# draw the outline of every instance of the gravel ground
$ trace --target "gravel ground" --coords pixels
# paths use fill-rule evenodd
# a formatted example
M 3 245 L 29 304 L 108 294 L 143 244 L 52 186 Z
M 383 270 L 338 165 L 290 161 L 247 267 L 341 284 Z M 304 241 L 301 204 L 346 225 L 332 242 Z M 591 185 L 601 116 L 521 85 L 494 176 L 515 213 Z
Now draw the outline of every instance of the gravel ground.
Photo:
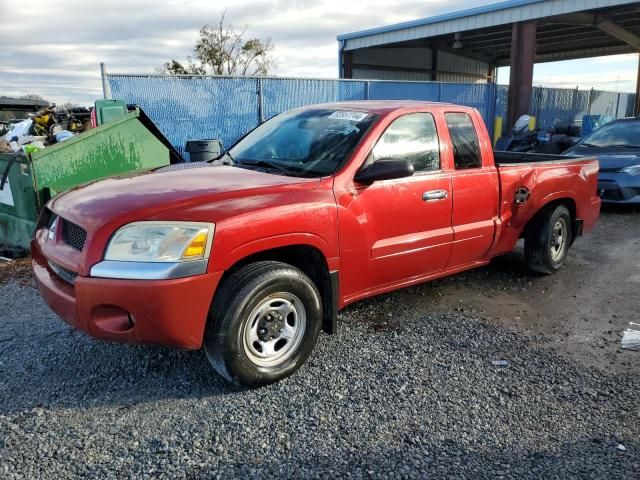
M 399 302 L 396 294 L 355 304 L 341 314 L 339 334 L 321 337 L 312 359 L 293 378 L 259 390 L 245 390 L 227 385 L 211 371 L 202 352 L 181 352 L 158 347 L 117 345 L 97 342 L 65 326 L 46 307 L 25 279 L 0 286 L 0 477 L 5 478 L 313 478 L 638 478 L 640 467 L 640 376 L 637 372 L 608 371 L 581 363 L 547 346 L 554 341 L 542 335 L 526 334 L 471 312 L 450 309 L 439 313 Z M 508 367 L 494 366 L 494 360 L 507 360 Z
M 472 312 L 497 324 L 509 326 L 525 334 L 544 335 L 557 351 L 581 363 L 603 369 L 638 375 L 640 371 L 640 353 L 620 350 L 621 331 L 629 327 L 629 322 L 640 323 L 640 209 L 610 208 L 604 210 L 595 229 L 583 237 L 579 238 L 570 250 L 567 265 L 554 276 L 541 276 L 531 273 L 525 266 L 522 245 L 517 248 L 515 254 L 497 258 L 488 267 L 469 271 L 427 284 L 393 293 L 394 301 L 425 311 L 449 311 L 457 309 Z

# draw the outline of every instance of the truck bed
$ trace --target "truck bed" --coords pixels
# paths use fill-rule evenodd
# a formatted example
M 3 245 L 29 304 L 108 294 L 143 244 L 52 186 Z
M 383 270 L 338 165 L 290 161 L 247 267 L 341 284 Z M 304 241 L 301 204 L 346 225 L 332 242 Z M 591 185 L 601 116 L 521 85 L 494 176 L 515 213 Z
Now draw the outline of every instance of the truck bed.
M 533 153 L 516 152 L 500 151 L 494 151 L 494 158 L 496 166 L 509 165 L 517 165 L 539 163 L 559 163 L 574 162 L 578 160 L 587 160 L 592 161 L 598 159 L 595 157 L 581 157 L 564 155 Z
M 594 207 L 600 203 L 597 194 L 597 178 L 599 166 L 597 157 L 576 157 L 560 155 L 495 151 L 494 158 L 500 180 L 500 203 L 499 214 L 501 226 L 498 230 L 497 254 L 511 251 L 526 225 L 541 206 L 555 201 L 561 201 L 567 205 L 577 220 L 575 235 L 579 234 L 582 227 L 587 231 L 591 229 L 598 216 L 599 208 Z

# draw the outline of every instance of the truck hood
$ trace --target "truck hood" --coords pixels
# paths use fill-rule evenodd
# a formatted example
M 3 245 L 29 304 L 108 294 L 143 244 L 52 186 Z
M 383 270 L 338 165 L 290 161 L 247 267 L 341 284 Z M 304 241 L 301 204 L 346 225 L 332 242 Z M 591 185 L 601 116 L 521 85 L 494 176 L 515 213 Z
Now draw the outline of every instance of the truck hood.
M 198 167 L 182 164 L 132 175 L 116 176 L 74 188 L 58 196 L 50 202 L 49 208 L 57 214 L 89 230 L 94 230 L 105 224 L 121 218 L 135 216 L 142 220 L 167 211 L 176 212 L 213 202 L 248 196 L 256 196 L 302 189 L 312 189 L 317 187 L 321 180 L 283 176 L 235 167 L 202 165 Z
M 601 171 L 616 171 L 626 167 L 632 166 L 640 164 L 640 155 L 628 154 L 618 154 L 614 155 L 598 155 L 599 163 Z

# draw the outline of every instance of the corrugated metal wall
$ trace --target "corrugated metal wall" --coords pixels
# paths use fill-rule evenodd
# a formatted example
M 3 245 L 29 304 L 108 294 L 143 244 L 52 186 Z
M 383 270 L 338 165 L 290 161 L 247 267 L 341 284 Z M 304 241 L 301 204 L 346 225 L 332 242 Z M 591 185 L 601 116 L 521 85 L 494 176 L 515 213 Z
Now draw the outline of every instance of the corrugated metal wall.
M 437 73 L 437 81 L 444 82 L 481 83 L 487 82 L 487 76 L 489 68 L 489 64 L 476 60 L 464 57 L 447 52 L 438 51 L 437 70 L 444 73 Z M 462 73 L 467 75 L 457 75 L 453 73 Z
M 408 47 L 406 48 L 370 48 L 353 51 L 352 61 L 353 65 L 352 73 L 354 79 L 404 80 L 405 81 L 433 81 L 433 53 L 431 48 Z M 490 66 L 486 63 L 444 51 L 437 51 L 437 74 L 435 80 L 442 82 L 475 83 L 484 83 Z
M 428 70 L 432 69 L 432 52 L 430 48 L 406 47 L 408 48 L 374 48 L 359 50 L 353 52 L 353 64 L 365 64 L 391 66 L 400 66 L 410 68 L 418 68 Z
M 428 48 L 409 47 L 411 48 L 375 48 L 353 51 L 353 79 L 367 79 L 423 81 L 433 81 L 432 74 L 428 70 L 432 70 L 432 51 Z M 392 70 L 393 67 L 404 67 L 404 70 Z M 413 71 L 407 69 L 427 70 L 427 72 Z M 376 69 L 375 66 L 386 67 Z

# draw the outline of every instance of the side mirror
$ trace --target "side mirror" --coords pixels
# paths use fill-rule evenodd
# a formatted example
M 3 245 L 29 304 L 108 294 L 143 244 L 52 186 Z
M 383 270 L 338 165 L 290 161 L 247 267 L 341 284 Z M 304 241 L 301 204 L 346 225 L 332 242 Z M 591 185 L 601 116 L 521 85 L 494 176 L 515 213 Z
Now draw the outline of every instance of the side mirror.
M 365 184 L 370 184 L 376 181 L 387 180 L 409 177 L 414 174 L 414 168 L 410 161 L 404 159 L 382 158 L 367 166 L 360 169 L 354 178 L 357 182 Z

